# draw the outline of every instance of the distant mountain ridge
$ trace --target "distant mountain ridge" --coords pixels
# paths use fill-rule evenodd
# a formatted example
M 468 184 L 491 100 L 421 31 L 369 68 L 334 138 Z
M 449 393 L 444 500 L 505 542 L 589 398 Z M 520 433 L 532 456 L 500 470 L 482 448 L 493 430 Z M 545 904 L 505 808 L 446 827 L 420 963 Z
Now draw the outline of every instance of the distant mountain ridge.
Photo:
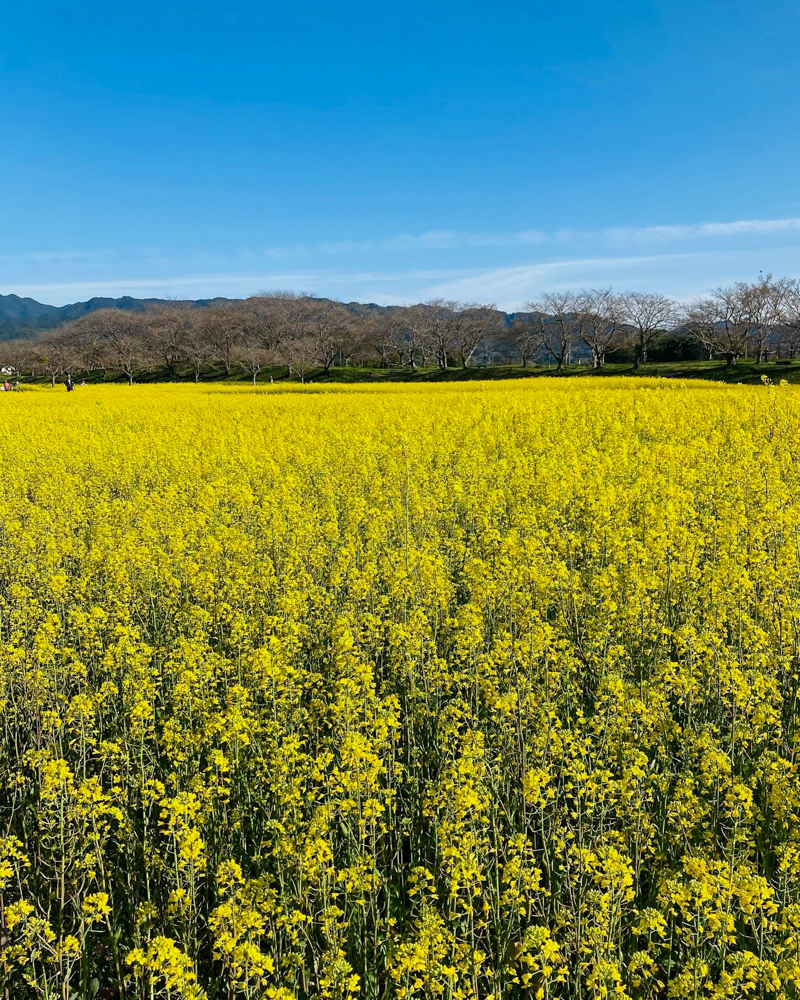
M 15 294 L 0 294 L 0 339 L 33 336 L 41 331 L 58 327 L 88 313 L 107 308 L 141 312 L 152 304 L 166 304 L 167 300 L 152 298 L 142 299 L 126 296 L 116 298 L 106 297 L 94 297 L 86 301 L 73 303 L 58 307 L 42 303 L 28 297 L 21 297 Z M 222 299 L 187 300 L 186 304 L 201 307 Z
M 93 297 L 87 301 L 68 304 L 60 307 L 41 303 L 29 297 L 21 297 L 13 293 L 0 296 L 0 340 L 33 337 L 42 331 L 59 327 L 89 313 L 102 309 L 116 309 L 140 312 L 153 305 L 180 304 L 200 308 L 216 303 L 238 300 L 221 297 L 192 300 L 170 300 L 155 298 L 137 298 L 129 296 L 117 297 Z M 344 303 L 352 312 L 377 311 L 394 308 L 373 303 Z M 515 315 L 500 311 L 509 326 Z

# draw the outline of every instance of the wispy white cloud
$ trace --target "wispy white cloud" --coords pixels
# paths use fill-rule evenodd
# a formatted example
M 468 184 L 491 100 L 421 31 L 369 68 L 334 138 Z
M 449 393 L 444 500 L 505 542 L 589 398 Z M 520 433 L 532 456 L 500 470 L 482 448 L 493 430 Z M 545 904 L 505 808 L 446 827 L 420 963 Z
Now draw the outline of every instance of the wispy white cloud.
M 619 291 L 624 289 L 658 291 L 684 301 L 705 292 L 710 288 L 737 280 L 751 280 L 762 270 L 779 274 L 800 275 L 800 245 L 756 249 L 740 247 L 689 252 L 570 258 L 478 270 L 430 284 L 425 291 L 427 296 L 497 303 L 502 309 L 513 310 L 545 291 L 611 286 Z
M 521 246 L 545 243 L 548 239 L 547 234 L 539 230 L 531 229 L 512 233 L 472 232 L 463 232 L 447 230 L 432 230 L 418 234 L 404 233 L 384 238 L 363 240 L 342 240 L 320 243 L 317 249 L 327 254 L 343 254 L 365 252 L 390 251 L 439 250 L 469 248 L 474 247 L 479 248 L 497 246 Z
M 601 231 L 604 240 L 610 243 L 625 243 L 699 239 L 724 238 L 752 235 L 790 234 L 800 232 L 800 217 L 789 217 L 778 219 L 756 219 L 721 222 L 701 223 L 690 225 L 658 225 L 642 227 L 619 227 L 609 228 Z
M 314 245 L 297 245 L 280 248 L 268 248 L 261 252 L 263 256 L 278 259 L 318 254 L 333 255 L 402 251 L 447 250 L 476 248 L 560 245 L 603 245 L 612 247 L 700 240 L 725 239 L 748 236 L 800 233 L 800 216 L 776 219 L 748 219 L 734 221 L 671 225 L 652 225 L 636 227 L 610 227 L 599 229 L 560 229 L 549 231 L 534 228 L 511 232 L 432 230 L 417 234 L 403 233 L 378 239 L 324 241 Z
M 421 288 L 433 281 L 451 280 L 469 273 L 462 269 L 425 269 L 392 273 L 351 270 L 342 271 L 319 269 L 288 272 L 262 272 L 189 274 L 170 277 L 144 277 L 33 283 L 29 284 L 0 285 L 0 294 L 14 293 L 25 296 L 50 295 L 62 302 L 69 301 L 69 297 L 136 294 L 144 296 L 160 294 L 181 295 L 185 293 L 197 297 L 211 297 L 218 294 L 245 295 L 254 294 L 261 289 L 288 288 L 322 294 L 330 287 L 354 287 L 375 284 L 417 283 Z
M 600 286 L 657 290 L 685 299 L 721 283 L 752 278 L 761 270 L 782 274 L 800 274 L 800 216 L 780 219 L 757 219 L 673 226 L 617 227 L 591 231 L 526 229 L 511 233 L 430 231 L 371 240 L 347 240 L 266 251 L 252 250 L 234 254 L 197 252 L 174 258 L 153 247 L 126 254 L 106 251 L 59 251 L 0 258 L 0 290 L 60 303 L 101 295 L 174 296 L 192 298 L 222 295 L 241 297 L 266 288 L 287 288 L 350 300 L 409 303 L 439 296 L 470 301 L 496 302 L 501 308 L 514 309 L 546 290 Z M 468 248 L 509 247 L 505 255 L 457 253 Z M 425 250 L 453 251 L 432 258 L 421 253 Z M 436 261 L 451 267 L 413 267 Z M 406 257 L 392 260 L 392 251 L 406 251 Z M 5 266 L 12 259 L 18 266 Z

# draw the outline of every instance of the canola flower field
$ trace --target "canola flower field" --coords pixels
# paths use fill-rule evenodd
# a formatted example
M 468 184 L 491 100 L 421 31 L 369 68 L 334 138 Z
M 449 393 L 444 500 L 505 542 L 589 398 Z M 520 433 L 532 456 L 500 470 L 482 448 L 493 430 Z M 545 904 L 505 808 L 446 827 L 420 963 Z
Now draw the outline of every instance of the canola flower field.
M 311 1000 L 315 998 L 794 998 L 800 996 L 800 459 L 800 393 L 788 387 L 609 379 L 528 383 L 259 390 L 178 386 L 30 390 L 1 398 L 0 562 L 0 996 L 7 1000 Z

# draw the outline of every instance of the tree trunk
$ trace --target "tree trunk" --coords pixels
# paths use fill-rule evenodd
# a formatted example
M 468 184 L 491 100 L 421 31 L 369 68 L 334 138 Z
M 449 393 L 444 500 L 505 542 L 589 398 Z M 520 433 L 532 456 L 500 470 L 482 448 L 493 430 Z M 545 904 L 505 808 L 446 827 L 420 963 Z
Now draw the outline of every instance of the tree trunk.
M 252 374 L 252 381 L 253 387 L 256 387 L 256 384 L 257 372 L 254 371 Z

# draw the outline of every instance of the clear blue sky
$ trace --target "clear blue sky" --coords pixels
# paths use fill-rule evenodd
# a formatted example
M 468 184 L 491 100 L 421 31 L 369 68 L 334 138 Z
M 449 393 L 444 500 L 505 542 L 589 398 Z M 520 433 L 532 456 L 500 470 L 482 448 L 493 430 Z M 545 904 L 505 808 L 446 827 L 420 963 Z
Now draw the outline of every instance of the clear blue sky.
M 800 274 L 800 71 L 800 7 L 795 0 L 630 0 L 560 3 L 531 0 L 248 3 L 242 2 L 33 2 L 7 5 L 0 46 L 2 149 L 0 156 L 0 292 L 15 292 L 58 304 L 100 294 L 207 296 L 246 295 L 264 288 L 290 288 L 349 299 L 404 302 L 442 295 L 514 308 L 545 288 L 612 283 L 615 288 L 653 288 L 686 297 L 714 284 L 756 276 L 759 270 Z

